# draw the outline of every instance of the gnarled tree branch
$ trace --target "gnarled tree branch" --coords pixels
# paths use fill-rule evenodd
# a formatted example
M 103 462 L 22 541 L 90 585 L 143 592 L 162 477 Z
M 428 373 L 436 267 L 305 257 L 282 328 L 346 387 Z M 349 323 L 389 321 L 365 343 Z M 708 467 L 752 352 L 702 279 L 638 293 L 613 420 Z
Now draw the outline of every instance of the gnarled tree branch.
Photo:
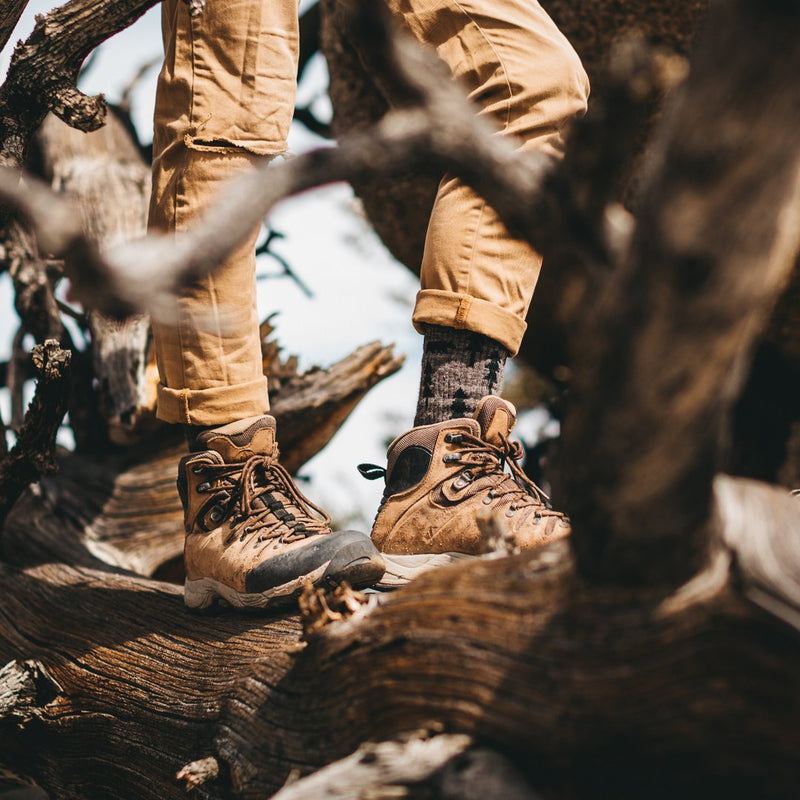
M 0 463 L 0 530 L 9 512 L 20 495 L 29 485 L 39 480 L 42 475 L 51 474 L 57 469 L 55 458 L 55 437 L 67 407 L 67 377 L 70 360 L 70 353 L 59 348 L 57 340 L 49 340 L 43 345 L 37 345 L 34 349 L 32 355 L 39 377 L 34 397 L 26 415 L 15 445 Z
M 91 50 L 115 33 L 125 28 L 155 4 L 157 0 L 73 0 L 37 19 L 34 30 L 25 42 L 18 45 L 14 52 L 6 81 L 0 89 L 0 164 L 7 166 L 21 166 L 31 137 L 46 115 L 51 110 L 67 123 L 84 131 L 94 130 L 103 124 L 107 107 L 102 97 L 89 97 L 77 90 L 75 83 L 82 63 Z

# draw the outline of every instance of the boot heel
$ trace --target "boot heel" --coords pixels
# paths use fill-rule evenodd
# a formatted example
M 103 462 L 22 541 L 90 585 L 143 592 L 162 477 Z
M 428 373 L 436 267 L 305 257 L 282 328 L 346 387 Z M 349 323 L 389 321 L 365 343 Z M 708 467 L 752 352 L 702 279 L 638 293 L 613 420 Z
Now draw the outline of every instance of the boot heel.
M 211 609 L 215 602 L 216 595 L 205 586 L 203 586 L 204 580 L 191 581 L 186 579 L 184 586 L 184 602 L 187 608 L 197 611 L 203 611 Z

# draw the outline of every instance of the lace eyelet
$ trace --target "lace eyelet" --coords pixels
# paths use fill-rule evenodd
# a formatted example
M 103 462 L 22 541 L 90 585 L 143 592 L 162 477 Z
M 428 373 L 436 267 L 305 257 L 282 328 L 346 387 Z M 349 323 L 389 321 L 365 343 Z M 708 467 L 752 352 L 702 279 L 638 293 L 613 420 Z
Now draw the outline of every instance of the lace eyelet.
M 205 467 L 201 466 L 193 466 L 192 468 L 192 472 L 197 475 L 202 475 L 205 471 Z
M 494 498 L 491 494 L 487 494 L 483 499 L 483 504 L 489 506 L 487 505 L 491 505 L 494 500 Z
M 196 488 L 196 492 L 200 493 L 204 493 L 208 492 L 211 488 L 211 484 L 208 482 L 204 482 L 199 484 Z
M 212 522 L 217 523 L 221 522 L 224 518 L 225 513 L 223 508 L 219 506 L 214 506 L 209 513 L 209 518 Z
M 513 516 L 517 510 L 517 509 L 516 505 L 513 505 L 509 507 L 505 513 L 505 516 L 509 518 Z
M 443 463 L 453 463 L 457 462 L 461 460 L 462 454 L 460 453 L 448 453 L 443 456 Z

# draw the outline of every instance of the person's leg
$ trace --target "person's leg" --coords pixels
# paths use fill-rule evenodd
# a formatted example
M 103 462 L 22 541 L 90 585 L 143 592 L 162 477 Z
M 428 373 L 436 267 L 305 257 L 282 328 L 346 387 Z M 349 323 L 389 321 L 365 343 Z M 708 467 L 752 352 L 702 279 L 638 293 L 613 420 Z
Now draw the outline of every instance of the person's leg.
M 425 337 L 416 427 L 390 444 L 384 497 L 373 528 L 373 538 L 387 557 L 387 569 L 400 583 L 435 561 L 428 554 L 477 553 L 482 545 L 475 517 L 482 512 L 500 512 L 519 545 L 527 548 L 569 533 L 568 520 L 550 507 L 544 495 L 517 469 L 504 474 L 504 464 L 515 464 L 521 452 L 508 439 L 516 418 L 513 406 L 498 398 L 506 356 L 516 354 L 526 327 L 525 318 L 541 265 L 541 258 L 527 243 L 511 238 L 493 210 L 478 195 L 455 178 L 446 177 L 441 181 L 429 225 L 413 322 Z M 574 50 L 535 0 L 388 0 L 391 10 L 421 42 L 433 46 L 485 115 L 492 117 L 500 135 L 515 137 L 522 151 L 535 150 L 559 158 L 563 149 L 563 130 L 572 118 L 585 110 L 589 83 Z
M 306 581 L 348 581 L 361 586 L 375 581 L 383 572 L 383 562 L 366 536 L 350 531 L 331 533 L 327 516 L 302 496 L 279 462 L 274 419 L 268 415 L 267 383 L 263 373 L 255 293 L 254 244 L 257 230 L 214 273 L 186 289 L 175 303 L 174 320 L 152 326 L 159 370 L 158 416 L 167 422 L 184 424 L 192 453 L 180 463 L 178 485 L 185 511 L 186 604 L 201 609 L 221 599 L 235 606 L 263 604 L 298 591 Z M 216 0 L 196 9 L 182 0 L 164 0 L 162 15 L 166 59 L 158 81 L 155 116 L 153 182 L 149 228 L 169 234 L 190 227 L 215 198 L 220 187 L 240 171 L 284 151 L 294 105 L 298 26 L 296 0 Z
M 585 110 L 588 96 L 588 81 L 577 54 L 536 0 L 462 0 L 389 0 L 390 6 L 419 40 L 433 47 L 479 108 L 479 115 L 490 117 L 501 135 L 514 138 L 522 152 L 537 151 L 559 158 L 563 153 L 563 131 L 572 119 Z M 526 328 L 525 318 L 541 267 L 541 257 L 530 245 L 509 236 L 503 224 L 485 201 L 455 178 L 446 176 L 441 182 L 429 224 L 421 272 L 421 288 L 412 318 L 418 328 L 426 324 L 473 331 L 496 340 L 513 356 L 517 352 Z
M 297 37 L 296 3 L 291 0 L 260 2 L 256 0 L 218 0 L 192 16 L 189 4 L 180 0 L 164 0 L 162 7 L 165 60 L 158 82 L 154 126 L 153 188 L 148 227 L 167 232 L 188 229 L 214 200 L 220 187 L 240 171 L 284 151 L 294 104 Z M 158 416 L 168 422 L 189 425 L 219 425 L 268 411 L 267 385 L 262 368 L 255 299 L 254 230 L 249 240 L 242 243 L 212 275 L 187 288 L 175 305 L 175 324 L 154 324 L 154 336 L 160 376 Z

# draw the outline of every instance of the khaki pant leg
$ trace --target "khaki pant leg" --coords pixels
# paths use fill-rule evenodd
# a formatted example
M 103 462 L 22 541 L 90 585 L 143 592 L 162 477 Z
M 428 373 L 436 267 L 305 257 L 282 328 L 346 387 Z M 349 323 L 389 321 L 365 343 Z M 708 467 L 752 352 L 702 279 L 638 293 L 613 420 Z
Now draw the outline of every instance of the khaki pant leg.
M 521 150 L 536 150 L 559 157 L 563 151 L 563 128 L 576 115 L 585 111 L 590 86 L 577 54 L 539 4 L 533 0 L 388 0 L 389 6 L 419 40 L 435 48 L 454 76 L 464 83 L 482 115 L 491 117 L 501 134 L 519 140 Z M 421 273 L 421 287 L 414 313 L 414 324 L 428 323 L 473 330 L 499 341 L 514 355 L 517 351 L 526 327 L 525 319 L 541 265 L 541 257 L 527 244 L 511 238 L 493 210 L 469 188 L 446 176 L 440 185 L 428 229 Z
M 187 229 L 215 198 L 221 186 L 240 171 L 284 151 L 294 106 L 298 37 L 296 0 L 211 0 L 200 14 L 191 17 L 188 4 L 179 0 L 164 0 L 162 7 L 165 60 L 158 82 L 154 127 L 153 187 L 149 228 L 169 233 Z M 263 375 L 255 295 L 255 232 L 211 275 L 188 288 L 175 303 L 175 324 L 154 324 L 153 331 L 159 371 L 158 416 L 168 422 L 201 425 L 219 425 L 268 410 L 266 379 Z

